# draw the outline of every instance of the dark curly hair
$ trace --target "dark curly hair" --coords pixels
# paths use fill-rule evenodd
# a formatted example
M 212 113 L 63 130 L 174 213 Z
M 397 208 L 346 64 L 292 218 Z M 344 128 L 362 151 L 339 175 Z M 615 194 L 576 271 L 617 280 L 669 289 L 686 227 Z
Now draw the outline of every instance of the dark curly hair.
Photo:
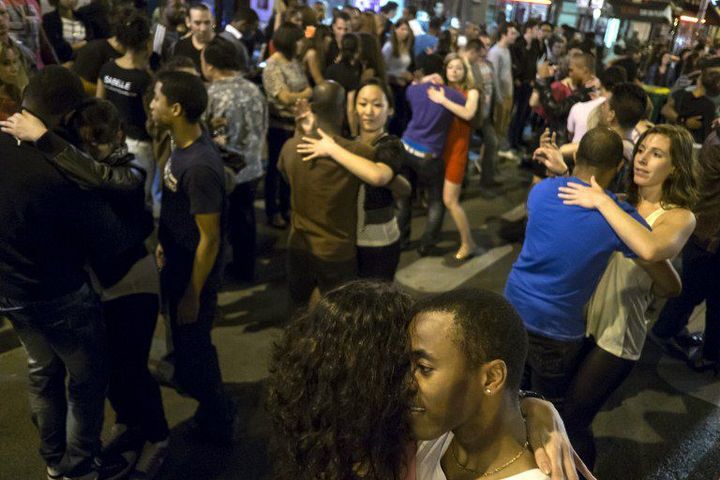
M 411 379 L 407 330 L 412 302 L 410 297 L 391 284 L 362 281 L 356 281 L 327 293 L 313 309 L 296 317 L 287 328 L 282 338 L 275 346 L 271 363 L 267 406 L 273 421 L 273 445 L 277 478 L 340 480 L 356 478 L 387 480 L 403 478 L 407 445 L 411 438 L 408 409 L 413 390 Z

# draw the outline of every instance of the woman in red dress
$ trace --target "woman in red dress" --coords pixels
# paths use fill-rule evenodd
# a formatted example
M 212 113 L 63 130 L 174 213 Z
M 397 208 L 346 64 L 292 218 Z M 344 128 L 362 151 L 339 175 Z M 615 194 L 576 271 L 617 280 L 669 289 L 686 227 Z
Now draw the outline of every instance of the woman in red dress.
M 479 92 L 473 79 L 470 68 L 461 57 L 451 52 L 445 59 L 445 79 L 449 88 L 456 89 L 465 95 L 466 101 L 465 105 L 459 105 L 447 99 L 442 88 L 432 88 L 428 89 L 428 95 L 431 100 L 443 106 L 455 115 L 447 136 L 443 156 L 446 166 L 443 193 L 443 200 L 455 223 L 460 235 L 460 246 L 455 255 L 455 259 L 460 262 L 468 260 L 476 253 L 477 247 L 472 235 L 467 217 L 459 201 L 468 159 L 471 131 L 470 121 L 477 113 L 479 98 Z

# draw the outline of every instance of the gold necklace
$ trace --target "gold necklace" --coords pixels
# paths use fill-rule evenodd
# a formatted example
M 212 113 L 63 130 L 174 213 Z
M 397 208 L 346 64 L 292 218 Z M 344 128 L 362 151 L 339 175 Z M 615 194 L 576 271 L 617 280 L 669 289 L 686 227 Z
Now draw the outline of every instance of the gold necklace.
M 457 466 L 463 470 L 480 476 L 477 478 L 482 478 L 491 476 L 496 474 L 503 470 L 519 459 L 525 452 L 529 445 L 527 440 L 523 445 L 521 450 L 511 459 L 507 462 L 491 471 L 482 472 L 471 469 L 466 466 L 461 464 L 459 461 L 455 450 L 457 449 L 457 443 L 454 443 L 455 448 L 451 448 L 451 454 Z

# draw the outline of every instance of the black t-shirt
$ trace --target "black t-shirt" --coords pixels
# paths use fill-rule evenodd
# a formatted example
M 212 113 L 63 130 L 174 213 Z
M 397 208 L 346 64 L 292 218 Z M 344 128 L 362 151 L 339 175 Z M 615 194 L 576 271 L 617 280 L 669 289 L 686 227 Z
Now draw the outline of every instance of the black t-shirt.
M 101 67 L 110 60 L 121 57 L 122 53 L 114 49 L 106 39 L 100 39 L 91 41 L 77 52 L 76 59 L 72 66 L 72 71 L 88 82 L 96 84 Z
M 168 275 L 163 274 L 163 278 L 167 278 L 179 289 L 185 288 L 190 278 L 196 248 L 200 237 L 193 215 L 221 213 L 221 227 L 224 231 L 225 217 L 225 180 L 223 164 L 218 149 L 205 132 L 201 137 L 191 145 L 185 149 L 176 148 L 172 153 L 165 167 L 163 175 L 163 199 L 159 225 L 159 240 L 163 247 Z M 222 262 L 218 261 L 207 282 L 219 283 Z M 217 258 L 222 259 L 222 251 Z
M 691 91 L 685 90 L 681 90 L 672 95 L 675 105 L 675 109 L 680 117 L 687 118 L 701 116 L 702 127 L 695 130 L 688 129 L 693 136 L 695 143 L 703 144 L 705 140 L 712 130 L 712 122 L 715 117 L 715 105 L 707 96 L 695 97 Z
M 374 162 L 388 165 L 396 176 L 399 173 L 404 155 L 404 148 L 399 138 L 393 135 L 386 134 L 375 140 L 372 146 L 375 148 Z M 390 190 L 384 187 L 377 187 L 365 184 L 365 199 L 364 208 L 366 212 L 390 207 L 391 209 L 394 204 L 394 199 Z M 371 215 L 367 220 L 371 220 Z
M 202 72 L 201 65 L 201 51 L 195 48 L 192 42 L 192 36 L 179 40 L 176 44 L 174 51 L 172 56 L 185 56 L 193 60 L 194 63 L 198 72 Z
M 143 97 L 150 85 L 152 80 L 150 75 L 147 71 L 138 69 L 126 69 L 119 67 L 115 61 L 111 60 L 100 69 L 100 78 L 105 86 L 106 99 L 116 106 L 125 124 L 125 132 L 129 138 L 137 140 L 149 140 L 150 138 L 145 128 L 147 118 L 143 102 Z
M 354 66 L 346 62 L 340 62 L 342 63 L 332 64 L 326 69 L 325 76 L 326 79 L 335 81 L 341 85 L 348 92 L 359 89 L 361 70 L 360 66 Z

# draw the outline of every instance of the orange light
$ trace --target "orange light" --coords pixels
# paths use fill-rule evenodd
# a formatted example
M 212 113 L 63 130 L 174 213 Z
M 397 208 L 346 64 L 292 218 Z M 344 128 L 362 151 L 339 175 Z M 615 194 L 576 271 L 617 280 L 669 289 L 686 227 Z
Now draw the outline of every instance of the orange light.
M 689 16 L 685 15 L 683 15 L 679 17 L 680 21 L 685 22 L 694 23 L 698 23 L 699 19 L 696 17 Z M 704 20 L 703 18 L 702 23 L 706 23 L 706 22 L 705 18 Z
M 525 3 L 543 5 L 550 5 L 552 4 L 551 0 L 510 0 L 510 1 L 518 3 Z

